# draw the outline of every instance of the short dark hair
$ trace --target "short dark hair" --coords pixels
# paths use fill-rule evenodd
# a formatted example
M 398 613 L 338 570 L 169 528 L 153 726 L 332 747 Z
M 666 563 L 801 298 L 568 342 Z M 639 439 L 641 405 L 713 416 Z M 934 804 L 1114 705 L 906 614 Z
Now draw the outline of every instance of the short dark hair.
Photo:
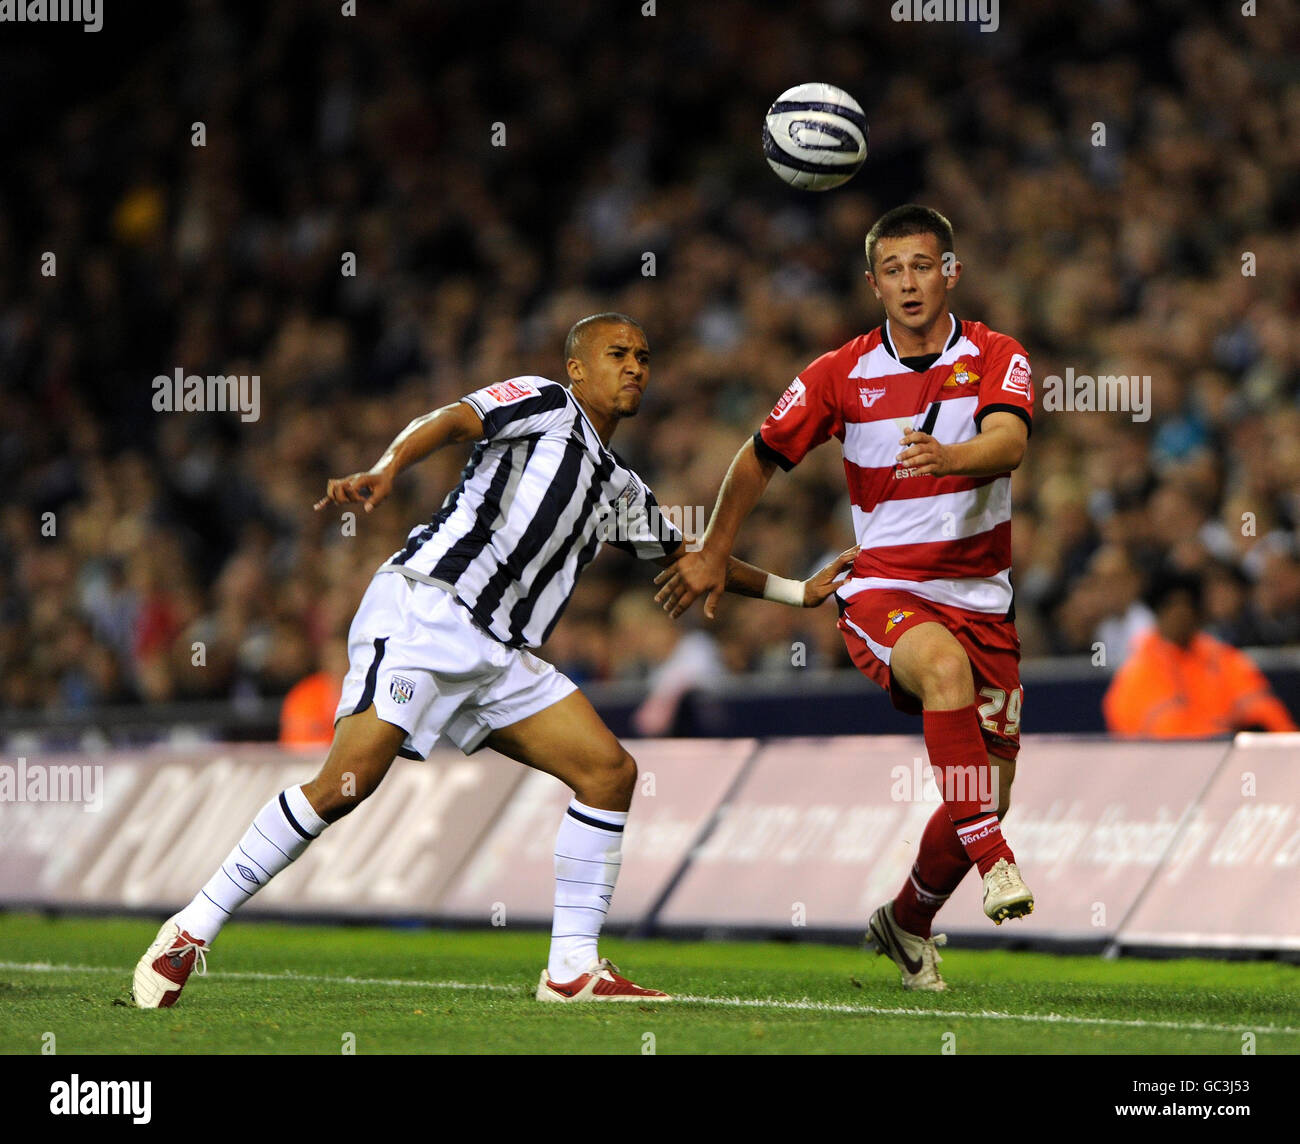
M 916 204 L 907 204 L 888 211 L 877 220 L 866 236 L 865 247 L 870 271 L 874 272 L 874 253 L 878 241 L 883 238 L 900 238 L 929 233 L 936 237 L 942 253 L 954 253 L 954 237 L 952 225 L 946 217 L 932 208 Z
M 581 358 L 581 352 L 587 333 L 593 326 L 607 324 L 623 324 L 630 325 L 644 334 L 644 330 L 636 320 L 625 314 L 618 312 L 602 312 L 581 318 L 571 327 L 566 338 L 564 350 L 565 366 L 570 359 Z
M 1194 573 L 1172 568 L 1162 567 L 1153 574 L 1148 584 L 1145 594 L 1145 601 L 1153 612 L 1158 612 L 1171 597 L 1180 594 L 1185 594 L 1189 596 L 1195 610 L 1199 613 L 1202 609 L 1203 590 L 1200 576 Z

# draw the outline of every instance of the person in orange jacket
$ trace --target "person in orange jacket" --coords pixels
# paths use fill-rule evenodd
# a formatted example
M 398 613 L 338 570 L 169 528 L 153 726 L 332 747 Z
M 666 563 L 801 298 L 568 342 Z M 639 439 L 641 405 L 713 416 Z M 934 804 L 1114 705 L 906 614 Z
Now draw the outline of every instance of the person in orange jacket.
M 1157 573 L 1148 592 L 1148 602 L 1156 617 L 1156 626 L 1137 638 L 1130 655 L 1114 677 L 1103 699 L 1103 711 L 1109 732 L 1116 735 L 1151 738 L 1205 738 L 1243 730 L 1296 731 L 1297 725 L 1286 708 L 1273 693 L 1265 676 L 1244 653 L 1200 630 L 1203 617 L 1200 579 L 1182 572 Z
M 330 746 L 334 731 L 334 718 L 347 668 L 346 642 L 339 637 L 329 639 L 322 652 L 320 670 L 300 680 L 289 692 L 282 703 L 279 741 L 281 745 L 291 747 Z

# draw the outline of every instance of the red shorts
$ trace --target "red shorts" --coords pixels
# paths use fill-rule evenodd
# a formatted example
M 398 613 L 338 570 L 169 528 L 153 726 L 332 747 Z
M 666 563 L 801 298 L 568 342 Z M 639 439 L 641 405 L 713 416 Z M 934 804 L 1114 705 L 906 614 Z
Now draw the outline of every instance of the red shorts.
M 889 693 L 895 707 L 910 714 L 922 714 L 921 700 L 894 680 L 889 664 L 890 653 L 897 639 L 913 627 L 924 622 L 939 622 L 956 637 L 970 660 L 982 730 L 990 754 L 1013 761 L 1018 755 L 1023 691 L 1019 677 L 1020 642 L 1013 623 L 1003 618 L 984 616 L 932 602 L 907 592 L 892 590 L 866 590 L 842 604 L 838 623 L 855 666 Z

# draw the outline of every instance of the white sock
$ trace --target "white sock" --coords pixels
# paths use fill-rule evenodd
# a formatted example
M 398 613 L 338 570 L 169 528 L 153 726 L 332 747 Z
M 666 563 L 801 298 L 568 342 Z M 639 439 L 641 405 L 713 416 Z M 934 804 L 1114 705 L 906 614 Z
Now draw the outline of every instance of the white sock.
M 317 815 L 299 785 L 284 790 L 262 808 L 245 834 L 204 887 L 176 917 L 177 924 L 194 937 L 210 945 L 231 914 L 297 858 L 328 824 Z
M 557 833 L 555 857 L 556 889 L 552 939 L 548 964 L 548 975 L 553 982 L 566 983 L 585 973 L 598 958 L 597 942 L 612 896 L 620 868 L 622 836 L 628 813 L 591 808 L 574 799 L 570 804 Z

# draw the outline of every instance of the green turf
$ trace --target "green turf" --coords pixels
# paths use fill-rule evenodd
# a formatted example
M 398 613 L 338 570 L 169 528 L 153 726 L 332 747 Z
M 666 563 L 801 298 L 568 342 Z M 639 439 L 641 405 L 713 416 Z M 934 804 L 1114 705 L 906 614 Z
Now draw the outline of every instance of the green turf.
M 942 966 L 951 988 L 944 994 L 903 993 L 892 964 L 846 947 L 776 943 L 687 943 L 606 939 L 601 948 L 638 982 L 702 1000 L 654 1005 L 540 1005 L 531 999 L 548 940 L 538 933 L 336 928 L 237 923 L 227 927 L 209 961 L 209 976 L 192 979 L 178 1007 L 146 1012 L 127 1006 L 131 968 L 156 931 L 152 922 L 0 914 L 0 1053 L 38 1053 L 45 1033 L 55 1033 L 58 1053 L 341 1053 L 346 1034 L 354 1034 L 356 1053 L 641 1053 L 652 1045 L 656 1053 L 940 1053 L 946 1042 L 958 1053 L 1242 1053 L 1242 1032 L 1254 1031 L 1258 1054 L 1300 1053 L 1300 967 L 1268 962 L 1154 961 L 949 950 Z M 740 999 L 747 1004 L 705 1002 L 703 998 Z

